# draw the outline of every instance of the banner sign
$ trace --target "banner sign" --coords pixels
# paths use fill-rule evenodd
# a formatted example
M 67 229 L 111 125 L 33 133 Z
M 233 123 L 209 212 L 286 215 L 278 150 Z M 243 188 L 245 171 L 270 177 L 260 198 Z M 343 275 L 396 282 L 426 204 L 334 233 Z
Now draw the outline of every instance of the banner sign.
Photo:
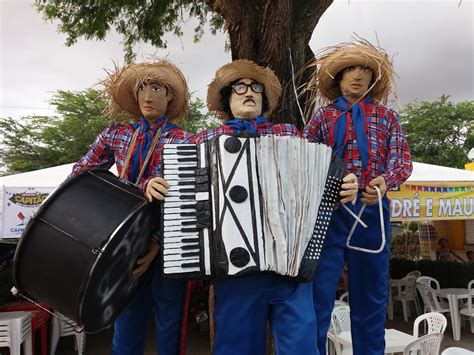
M 431 220 L 474 219 L 474 182 L 409 182 L 401 185 L 399 191 L 389 191 L 388 196 L 391 200 L 391 221 L 410 221 Z
M 2 234 L 0 239 L 19 238 L 23 232 L 27 224 L 30 219 L 38 209 L 42 203 L 51 192 L 55 190 L 55 187 L 38 187 L 34 188 L 16 187 L 4 187 L 3 192 L 3 207 Z

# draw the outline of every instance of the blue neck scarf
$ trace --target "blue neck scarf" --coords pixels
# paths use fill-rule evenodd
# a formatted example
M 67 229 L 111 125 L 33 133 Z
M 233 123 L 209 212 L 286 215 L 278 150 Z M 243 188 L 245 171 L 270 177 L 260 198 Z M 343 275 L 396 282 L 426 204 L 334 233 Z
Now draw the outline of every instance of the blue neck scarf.
M 335 100 L 331 105 L 345 112 L 337 120 L 334 131 L 334 144 L 333 149 L 338 156 L 342 158 L 346 147 L 345 139 L 347 131 L 348 113 L 352 112 L 352 124 L 356 133 L 358 151 L 362 161 L 363 169 L 367 171 L 369 157 L 368 146 L 368 139 L 365 133 L 364 124 L 364 111 L 362 106 L 373 102 L 370 97 L 366 97 L 363 101 L 356 104 L 353 104 L 342 96 Z
M 139 132 L 136 141 L 135 147 L 132 147 L 133 151 L 131 159 L 131 166 L 129 172 L 129 181 L 135 184 L 149 149 L 152 143 L 154 136 L 161 126 L 165 125 L 161 133 L 162 134 L 176 126 L 169 123 L 168 124 L 166 114 L 154 120 L 153 125 L 150 125 L 149 121 L 142 116 L 140 118 L 139 122 L 131 125 L 134 130 L 139 129 Z M 144 173 L 145 178 L 149 174 L 152 158 L 149 159 L 148 166 Z
M 224 125 L 232 128 L 238 133 L 246 132 L 250 134 L 256 134 L 257 132 L 257 126 L 261 124 L 265 124 L 269 122 L 266 117 L 263 116 L 259 116 L 255 118 L 250 120 L 240 119 L 242 118 L 237 118 L 227 121 Z

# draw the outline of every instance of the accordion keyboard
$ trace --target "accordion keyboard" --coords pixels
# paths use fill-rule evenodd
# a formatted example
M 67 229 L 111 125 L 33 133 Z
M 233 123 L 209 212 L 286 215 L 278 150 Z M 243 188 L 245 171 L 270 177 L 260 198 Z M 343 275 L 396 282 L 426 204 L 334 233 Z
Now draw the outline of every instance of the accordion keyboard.
M 164 178 L 170 186 L 169 190 L 163 205 L 163 237 L 162 249 L 164 274 L 186 274 L 201 273 L 206 267 L 204 260 L 208 257 L 203 249 L 203 239 L 208 232 L 205 228 L 210 214 L 208 184 L 207 169 L 199 167 L 198 156 L 199 152 L 196 144 L 166 144 L 163 151 L 163 172 Z

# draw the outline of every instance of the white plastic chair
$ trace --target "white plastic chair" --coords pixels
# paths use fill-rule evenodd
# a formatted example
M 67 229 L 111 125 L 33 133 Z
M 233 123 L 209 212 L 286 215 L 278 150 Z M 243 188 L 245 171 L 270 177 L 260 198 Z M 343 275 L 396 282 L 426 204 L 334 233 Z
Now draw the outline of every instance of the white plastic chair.
M 447 321 L 446 317 L 442 314 L 437 312 L 431 312 L 422 315 L 416 318 L 413 327 L 413 336 L 417 338 L 419 337 L 419 327 L 420 323 L 426 321 L 425 326 L 426 324 L 425 330 L 426 334 L 439 333 L 444 334 L 447 325 Z
M 455 347 L 451 347 L 446 349 L 440 354 L 443 355 L 471 355 L 474 353 L 471 351 L 463 348 Z
M 417 270 L 413 270 L 415 271 L 412 271 L 406 274 L 408 275 L 405 276 L 413 276 L 417 278 L 417 280 L 420 276 L 421 278 L 421 272 Z
M 328 339 L 327 353 L 339 355 L 343 354 L 342 344 L 338 342 L 334 335 L 336 335 L 344 331 L 350 331 L 350 307 L 347 305 L 341 305 L 339 306 L 335 306 L 332 312 L 331 318 L 331 322 L 329 330 L 327 335 Z M 344 302 L 342 301 L 334 301 L 337 302 Z
M 428 286 L 437 291 L 440 290 L 440 284 L 438 280 L 432 277 L 426 276 L 421 276 L 417 278 L 416 282 Z M 441 308 L 449 308 L 448 302 L 444 300 L 437 297 L 438 301 L 441 306 Z M 430 310 L 425 309 L 425 312 L 428 312 Z
M 31 312 L 16 311 L 18 312 L 4 312 L 0 313 L 0 346 L 9 348 L 12 355 L 19 355 L 21 352 L 21 347 L 23 344 L 24 354 L 27 355 L 31 355 L 32 353 L 31 315 Z
M 421 276 L 417 278 L 416 282 L 419 283 L 423 284 L 432 288 L 436 290 L 438 290 L 440 289 L 440 285 L 438 280 L 434 278 L 427 276 Z
M 468 285 L 468 292 L 469 296 L 466 303 L 467 307 L 460 310 L 459 313 L 462 315 L 470 317 L 470 323 L 471 333 L 474 333 L 474 307 L 473 303 L 474 291 L 474 280 L 471 280 Z
M 58 312 L 53 312 L 59 317 L 68 321 L 68 322 L 63 321 L 56 317 L 52 317 L 52 321 L 51 328 L 52 326 L 51 335 L 51 346 L 50 355 L 55 355 L 59 339 L 61 337 L 69 336 L 74 335 L 75 339 L 75 349 L 78 353 L 78 355 L 82 355 L 85 351 L 85 347 L 86 337 L 84 332 L 77 332 L 73 329 L 75 324 L 74 322 Z
M 428 334 L 415 340 L 406 346 L 404 350 L 403 355 L 417 355 L 420 349 L 422 355 L 439 355 L 440 346 L 443 338 L 443 334 L 439 333 L 431 333 L 433 334 Z
M 397 288 L 397 294 L 393 298 L 394 301 L 398 301 L 402 303 L 403 314 L 404 316 L 404 321 L 407 322 L 411 312 L 410 311 L 409 302 L 414 302 L 417 313 L 420 314 L 416 296 L 416 284 L 417 276 L 406 276 L 399 281 Z
M 421 283 L 417 282 L 416 287 L 422 298 L 424 305 L 425 311 L 432 312 L 445 313 L 449 314 L 449 307 L 443 307 L 439 302 L 436 294 L 431 287 Z

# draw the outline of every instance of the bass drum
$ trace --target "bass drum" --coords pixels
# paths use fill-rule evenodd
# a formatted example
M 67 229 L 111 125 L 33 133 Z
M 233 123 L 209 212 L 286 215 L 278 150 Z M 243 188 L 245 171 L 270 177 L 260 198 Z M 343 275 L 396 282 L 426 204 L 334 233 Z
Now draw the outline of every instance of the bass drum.
M 147 253 L 153 230 L 158 227 L 159 215 L 159 207 L 157 203 L 149 203 L 140 190 L 121 181 L 108 171 L 100 170 L 90 170 L 67 180 L 48 198 L 29 222 L 18 245 L 13 262 L 13 282 L 21 294 L 50 305 L 56 310 L 75 321 L 88 332 L 94 333 L 108 326 L 128 305 L 138 288 L 139 280 L 132 275 L 137 259 Z

